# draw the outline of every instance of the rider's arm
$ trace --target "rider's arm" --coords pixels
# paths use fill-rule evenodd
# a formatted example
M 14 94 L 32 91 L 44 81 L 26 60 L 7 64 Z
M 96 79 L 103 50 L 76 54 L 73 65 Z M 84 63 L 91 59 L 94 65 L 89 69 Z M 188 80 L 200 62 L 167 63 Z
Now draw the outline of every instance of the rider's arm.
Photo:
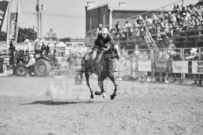
M 108 38 L 109 38 L 109 43 L 110 41 L 111 45 L 115 45 L 115 41 L 114 41 L 112 36 L 110 34 Z

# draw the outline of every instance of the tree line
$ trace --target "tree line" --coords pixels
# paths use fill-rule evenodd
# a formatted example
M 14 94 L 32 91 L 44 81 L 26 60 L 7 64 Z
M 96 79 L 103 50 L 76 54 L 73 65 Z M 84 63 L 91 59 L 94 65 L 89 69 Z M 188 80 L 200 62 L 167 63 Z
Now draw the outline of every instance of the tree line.
M 35 29 L 31 28 L 23 28 L 19 27 L 18 35 L 18 39 L 17 42 L 20 43 L 25 41 L 25 39 L 34 40 L 37 38 L 37 32 L 33 30 Z M 56 33 L 54 33 L 53 29 L 50 29 L 50 30 L 44 38 L 47 40 L 56 40 L 58 39 L 56 35 Z M 3 31 L 0 33 L 0 41 L 6 41 L 7 37 L 7 33 Z

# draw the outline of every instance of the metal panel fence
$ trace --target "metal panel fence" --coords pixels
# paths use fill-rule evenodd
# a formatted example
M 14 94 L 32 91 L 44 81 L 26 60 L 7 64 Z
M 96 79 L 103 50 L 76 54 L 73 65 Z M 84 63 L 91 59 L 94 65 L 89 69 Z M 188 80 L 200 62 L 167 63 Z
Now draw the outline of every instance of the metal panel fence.
M 192 49 L 190 48 L 177 48 L 172 50 L 170 49 L 160 49 L 153 48 L 149 49 L 141 49 L 133 50 L 132 49 L 133 53 L 129 55 L 130 54 L 121 55 L 120 61 L 116 61 L 117 65 L 117 72 L 115 72 L 115 76 L 119 79 L 128 80 L 146 81 L 151 82 L 173 82 L 177 81 L 182 83 L 186 80 L 203 81 L 203 48 Z M 82 55 L 71 60 L 68 60 L 66 57 L 62 58 L 54 72 L 56 75 L 65 74 L 71 76 L 75 76 L 80 68 Z
M 184 48 L 179 49 L 175 49 L 173 50 L 167 49 L 161 49 L 157 51 L 151 50 L 136 50 L 138 51 L 133 54 L 128 56 L 129 57 L 123 56 L 122 56 L 120 61 L 118 65 L 120 65 L 124 68 L 129 70 L 119 70 L 120 77 L 127 76 L 132 79 L 137 79 L 143 81 L 149 81 L 170 82 L 177 81 L 182 82 L 185 80 L 199 80 L 203 81 L 203 50 L 202 48 L 198 48 L 197 50 L 189 48 Z
M 133 54 L 129 55 L 122 55 L 119 61 L 116 61 L 117 65 L 117 72 L 115 72 L 115 76 L 119 79 L 126 80 L 135 80 L 145 82 L 145 81 L 150 82 L 164 82 L 168 83 L 177 82 L 182 83 L 186 80 L 199 81 L 203 81 L 203 48 L 198 48 L 197 50 L 189 48 L 179 48 L 174 50 L 166 49 L 160 49 L 158 50 L 154 49 L 148 50 L 144 49 L 146 50 L 139 49 L 141 50 L 135 50 Z M 77 64 L 70 65 L 72 66 L 72 70 L 78 69 L 80 68 L 78 62 L 80 62 L 80 60 L 76 60 Z M 74 72 L 69 71 L 72 73 Z

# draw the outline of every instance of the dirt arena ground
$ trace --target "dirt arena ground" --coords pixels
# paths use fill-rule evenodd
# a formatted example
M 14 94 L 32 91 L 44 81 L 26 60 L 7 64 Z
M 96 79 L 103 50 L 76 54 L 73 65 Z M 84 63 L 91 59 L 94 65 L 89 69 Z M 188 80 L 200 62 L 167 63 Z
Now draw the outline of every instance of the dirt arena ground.
M 118 82 L 118 95 L 115 100 L 103 99 L 102 96 L 96 97 L 92 100 L 89 100 L 89 92 L 87 88 L 84 84 L 80 85 L 74 85 L 74 79 L 68 78 L 48 78 L 26 77 L 22 78 L 18 77 L 0 77 L 0 135 L 75 135 L 79 134 L 84 135 L 203 135 L 203 88 L 201 87 L 182 86 L 175 84 L 156 84 L 121 81 Z M 111 83 L 106 80 L 105 85 L 108 96 L 112 93 L 113 87 Z M 93 90 L 98 90 L 97 82 L 92 79 Z

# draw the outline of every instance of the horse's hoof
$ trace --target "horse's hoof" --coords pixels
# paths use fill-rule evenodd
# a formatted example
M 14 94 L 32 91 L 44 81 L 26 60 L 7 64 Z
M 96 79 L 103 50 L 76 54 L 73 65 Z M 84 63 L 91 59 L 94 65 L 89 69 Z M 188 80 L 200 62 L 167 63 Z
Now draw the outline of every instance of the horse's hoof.
M 110 96 L 111 98 L 112 101 L 114 99 L 116 95 L 114 94 Z
M 106 99 L 107 98 L 107 94 L 105 93 L 103 93 L 103 98 Z
M 94 95 L 91 95 L 90 98 L 93 99 L 94 97 Z
M 95 95 L 101 95 L 103 93 L 101 92 L 95 91 Z

